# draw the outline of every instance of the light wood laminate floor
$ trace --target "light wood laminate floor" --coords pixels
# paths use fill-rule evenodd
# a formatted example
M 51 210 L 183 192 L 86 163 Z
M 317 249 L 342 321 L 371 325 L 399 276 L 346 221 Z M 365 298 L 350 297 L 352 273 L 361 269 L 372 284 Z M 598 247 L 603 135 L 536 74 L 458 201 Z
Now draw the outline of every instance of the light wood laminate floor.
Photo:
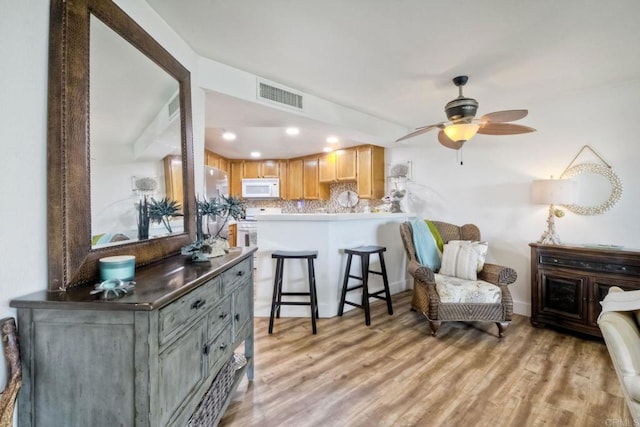
M 430 335 L 428 323 L 418 313 L 410 311 L 410 290 L 393 296 L 394 316 L 388 316 L 384 301 L 372 302 L 372 325 L 365 327 L 363 311 L 353 310 L 340 317 L 319 320 L 317 336 L 312 336 L 310 318 L 277 318 L 273 335 L 267 335 L 268 318 L 255 318 L 255 382 L 241 382 L 221 422 L 221 426 L 487 426 L 620 426 L 634 425 L 603 341 L 575 336 L 555 330 L 532 328 L 527 317 L 516 316 L 503 339 L 497 338 L 497 326 L 493 323 L 444 322 L 436 339 Z

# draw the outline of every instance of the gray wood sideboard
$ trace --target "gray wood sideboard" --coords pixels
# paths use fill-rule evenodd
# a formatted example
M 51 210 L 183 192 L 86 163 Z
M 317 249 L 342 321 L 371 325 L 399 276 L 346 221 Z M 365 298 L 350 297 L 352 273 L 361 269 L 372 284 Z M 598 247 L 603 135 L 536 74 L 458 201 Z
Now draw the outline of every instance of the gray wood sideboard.
M 137 270 L 135 292 L 118 299 L 105 300 L 89 293 L 92 287 L 79 288 L 57 293 L 43 291 L 12 300 L 10 305 L 17 308 L 24 385 L 18 397 L 18 421 L 20 426 L 184 426 L 205 396 L 217 374 L 238 348 L 243 348 L 247 363 L 243 369 L 236 371 L 231 390 L 225 397 L 224 409 L 245 372 L 249 380 L 253 379 L 253 253 L 257 248 L 244 248 L 238 252 L 212 259 L 210 263 L 193 263 L 185 257 L 176 256 Z

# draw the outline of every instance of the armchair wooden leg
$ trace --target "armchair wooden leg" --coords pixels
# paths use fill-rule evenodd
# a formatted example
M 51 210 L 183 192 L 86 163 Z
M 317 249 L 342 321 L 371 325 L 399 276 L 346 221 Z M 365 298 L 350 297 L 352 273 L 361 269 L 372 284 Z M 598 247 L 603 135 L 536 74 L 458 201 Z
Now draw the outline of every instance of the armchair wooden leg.
M 441 321 L 439 321 L 429 320 L 430 327 L 432 331 L 432 336 L 436 337 L 439 328 L 441 324 Z
M 499 337 L 502 338 L 504 337 L 505 332 L 508 327 L 510 322 L 496 322 L 497 325 L 499 330 Z

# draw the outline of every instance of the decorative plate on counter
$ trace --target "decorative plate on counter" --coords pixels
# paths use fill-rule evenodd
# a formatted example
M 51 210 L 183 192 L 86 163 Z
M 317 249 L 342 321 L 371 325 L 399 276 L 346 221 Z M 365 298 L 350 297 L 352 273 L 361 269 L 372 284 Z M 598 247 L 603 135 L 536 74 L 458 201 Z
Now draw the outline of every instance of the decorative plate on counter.
M 338 204 L 342 207 L 348 208 L 352 208 L 356 206 L 359 200 L 358 194 L 353 191 L 348 190 L 341 192 L 338 196 Z

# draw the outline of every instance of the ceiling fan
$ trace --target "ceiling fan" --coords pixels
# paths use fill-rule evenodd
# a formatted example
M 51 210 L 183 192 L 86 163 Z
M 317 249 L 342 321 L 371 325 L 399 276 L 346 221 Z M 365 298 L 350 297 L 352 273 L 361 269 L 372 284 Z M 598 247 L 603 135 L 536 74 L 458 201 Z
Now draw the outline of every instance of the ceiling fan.
M 400 138 L 396 142 L 405 140 L 438 128 L 438 141 L 447 148 L 458 150 L 462 147 L 464 143 L 476 134 L 501 135 L 509 135 L 533 132 L 536 129 L 526 126 L 510 123 L 523 118 L 527 116 L 529 110 L 523 109 L 498 111 L 486 114 L 477 119 L 475 117 L 479 103 L 475 99 L 464 97 L 462 89 L 468 80 L 468 76 L 457 76 L 451 80 L 459 89 L 459 96 L 446 104 L 444 109 L 448 120 L 443 122 L 417 128 L 412 132 Z

